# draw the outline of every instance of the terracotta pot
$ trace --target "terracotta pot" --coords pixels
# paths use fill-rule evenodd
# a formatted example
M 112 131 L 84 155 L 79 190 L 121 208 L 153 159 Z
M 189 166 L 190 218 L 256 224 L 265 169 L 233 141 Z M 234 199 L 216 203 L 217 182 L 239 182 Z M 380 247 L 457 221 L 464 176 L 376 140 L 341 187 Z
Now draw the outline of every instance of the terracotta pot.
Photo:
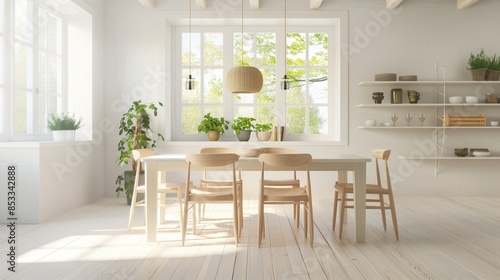
M 208 131 L 207 135 L 209 140 L 212 141 L 218 141 L 220 137 L 220 132 L 218 131 Z

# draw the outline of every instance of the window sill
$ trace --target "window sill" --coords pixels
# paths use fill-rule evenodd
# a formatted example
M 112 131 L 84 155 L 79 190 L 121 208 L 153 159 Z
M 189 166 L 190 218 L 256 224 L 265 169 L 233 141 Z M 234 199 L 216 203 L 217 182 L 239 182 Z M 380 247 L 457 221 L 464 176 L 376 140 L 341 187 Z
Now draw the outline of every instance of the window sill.
M 325 141 L 250 141 L 246 142 L 240 141 L 228 141 L 221 140 L 217 141 L 174 141 L 159 143 L 159 146 L 209 146 L 227 146 L 248 147 L 255 148 L 253 147 L 286 146 L 290 146 L 294 147 L 301 146 L 347 146 L 347 142 Z
M 22 142 L 0 142 L 0 148 L 40 148 L 61 147 L 67 147 L 80 145 L 83 143 L 87 143 L 91 141 L 64 141 L 60 142 L 48 141 L 24 141 Z

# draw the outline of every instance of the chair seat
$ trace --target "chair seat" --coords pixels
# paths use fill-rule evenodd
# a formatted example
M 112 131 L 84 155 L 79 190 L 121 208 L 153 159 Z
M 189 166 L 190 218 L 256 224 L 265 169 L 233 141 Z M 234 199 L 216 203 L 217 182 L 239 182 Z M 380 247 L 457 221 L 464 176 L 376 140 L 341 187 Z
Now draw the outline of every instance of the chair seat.
M 268 179 L 264 180 L 264 186 L 270 186 L 268 185 L 275 186 L 300 186 L 300 181 L 298 180 L 293 179 L 289 180 L 271 180 Z
M 305 201 L 309 200 L 307 192 L 305 188 L 285 188 L 287 189 L 279 188 L 265 188 L 264 190 L 264 194 L 263 194 L 265 201 Z
M 388 194 L 389 190 L 374 184 L 366 184 L 366 193 L 369 194 Z M 354 192 L 353 185 L 352 183 L 345 183 L 339 184 L 341 183 L 336 183 L 334 187 L 336 191 L 342 191 L 345 193 L 352 193 Z

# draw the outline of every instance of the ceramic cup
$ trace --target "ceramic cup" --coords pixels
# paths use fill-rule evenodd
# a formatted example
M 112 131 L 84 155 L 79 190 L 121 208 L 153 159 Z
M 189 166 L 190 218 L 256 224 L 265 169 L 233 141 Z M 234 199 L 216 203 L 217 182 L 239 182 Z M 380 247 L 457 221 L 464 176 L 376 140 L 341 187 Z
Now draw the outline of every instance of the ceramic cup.
M 490 124 L 492 126 L 498 126 L 499 125 L 499 121 L 491 121 Z
M 412 90 L 408 90 L 408 95 L 409 103 L 418 103 L 418 102 L 420 99 L 420 93 L 416 91 Z
M 372 99 L 374 100 L 375 104 L 381 104 L 383 99 L 384 99 L 384 93 L 382 92 L 373 92 L 372 95 Z
M 402 102 L 402 90 L 401 88 L 397 88 L 395 89 L 391 89 L 391 103 L 394 104 L 401 104 Z

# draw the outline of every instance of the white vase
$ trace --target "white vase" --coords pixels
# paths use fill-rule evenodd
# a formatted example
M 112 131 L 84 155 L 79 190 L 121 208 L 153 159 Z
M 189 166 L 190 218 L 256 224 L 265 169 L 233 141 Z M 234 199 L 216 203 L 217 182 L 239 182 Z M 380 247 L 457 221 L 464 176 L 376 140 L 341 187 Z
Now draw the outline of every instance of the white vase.
M 53 140 L 56 142 L 66 141 L 66 131 L 62 130 L 56 130 L 58 131 L 53 131 Z
M 76 130 L 60 130 L 56 131 L 53 131 L 53 140 L 57 142 L 66 141 L 75 141 L 75 136 Z

